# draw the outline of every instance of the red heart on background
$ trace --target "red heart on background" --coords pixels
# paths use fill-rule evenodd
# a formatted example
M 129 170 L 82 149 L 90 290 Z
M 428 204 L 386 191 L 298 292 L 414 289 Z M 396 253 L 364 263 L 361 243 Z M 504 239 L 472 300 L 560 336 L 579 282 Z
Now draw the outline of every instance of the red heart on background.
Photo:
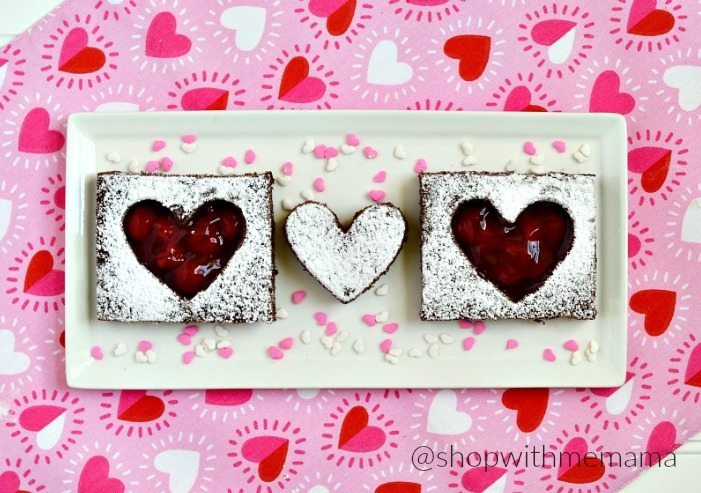
M 253 391 L 250 389 L 208 389 L 205 394 L 205 401 L 207 404 L 221 406 L 236 406 L 241 405 L 247 402 L 251 399 Z
M 490 202 L 480 199 L 465 201 L 457 208 L 452 220 L 452 229 L 455 241 L 481 277 L 489 281 L 513 301 L 517 301 L 540 288 L 570 251 L 574 235 L 572 219 L 560 205 L 546 201 L 532 203 L 522 211 L 513 223 L 506 221 Z
M 675 18 L 671 13 L 660 9 L 656 9 L 656 0 L 634 0 L 630 10 L 627 25 L 627 32 L 634 35 L 649 36 L 661 35 L 670 31 L 675 26 Z
M 118 479 L 109 477 L 109 471 L 110 467 L 109 462 L 104 456 L 94 456 L 85 463 L 79 479 L 77 493 L 123 493 L 125 489 L 124 484 Z
M 133 422 L 146 422 L 155 420 L 159 418 L 163 415 L 165 408 L 164 402 L 158 396 L 146 395 L 146 390 L 123 390 L 120 395 L 117 414 L 118 420 Z
M 88 46 L 88 33 L 82 28 L 77 27 L 72 29 L 64 39 L 59 57 L 58 70 L 69 73 L 78 74 L 83 74 L 95 72 L 104 66 L 106 59 L 104 52 L 98 48 Z
M 597 78 L 594 84 L 591 92 L 589 110 L 591 112 L 610 112 L 625 115 L 631 112 L 635 106 L 635 100 L 630 94 L 620 91 L 620 79 L 618 74 L 614 71 L 610 70 L 605 70 Z
M 205 87 L 207 88 L 196 88 L 188 91 L 181 97 L 181 107 L 185 110 L 191 111 L 206 110 L 226 110 L 228 105 L 229 92 L 222 89 Z
M 18 150 L 22 152 L 40 154 L 44 154 L 56 152 L 63 148 L 65 141 L 64 135 L 58 131 L 49 129 L 50 121 L 50 116 L 47 110 L 43 108 L 34 108 L 26 114 L 20 130 L 18 144 Z
M 53 255 L 48 250 L 40 250 L 34 254 L 29 262 L 25 275 L 23 291 L 38 296 L 54 296 L 63 293 L 65 289 L 65 272 L 60 270 L 53 269 L 54 263 Z
M 697 387 L 701 387 L 701 342 L 695 346 L 690 355 L 688 360 L 684 378 L 685 384 Z
M 376 488 L 374 493 L 421 493 L 422 489 L 421 484 L 410 482 L 399 481 L 397 482 L 391 482 L 385 483 L 380 485 Z
M 373 451 L 378 449 L 384 444 L 386 437 L 385 433 L 379 428 L 375 426 L 369 426 L 369 416 L 367 410 L 362 406 L 355 406 L 349 410 L 344 418 L 339 435 L 338 448 L 348 451 L 361 453 Z
M 671 163 L 672 151 L 668 149 L 657 147 L 642 147 L 633 149 L 628 152 L 628 167 L 629 171 L 642 174 L 641 181 L 641 185 L 644 190 L 649 193 L 655 192 L 661 188 L 667 177 Z
M 489 60 L 491 45 L 491 39 L 489 36 L 477 35 L 459 35 L 449 38 L 444 45 L 444 52 L 448 57 L 459 60 L 459 73 L 462 79 L 466 81 L 473 81 L 477 79 L 481 76 L 485 69 Z
M 483 493 L 506 474 L 507 470 L 503 468 L 495 467 L 490 467 L 486 468 L 482 467 L 476 467 L 465 472 L 461 479 L 462 486 L 470 493 Z
M 343 5 L 343 6 L 330 15 L 327 20 L 326 26 L 329 33 L 334 36 L 344 35 L 352 23 L 356 8 L 356 0 L 348 0 Z
M 509 409 L 517 411 L 517 426 L 523 432 L 532 432 L 541 424 L 547 410 L 549 398 L 549 389 L 545 388 L 514 388 L 505 390 L 502 396 L 502 404 Z
M 574 484 L 583 484 L 592 483 L 599 480 L 605 474 L 605 466 L 599 458 L 592 455 L 586 456 L 588 452 L 588 446 L 586 440 L 581 437 L 574 437 L 566 444 L 562 454 L 564 458 L 558 469 L 558 480 Z
M 513 88 L 507 97 L 504 106 L 504 111 L 544 112 L 548 110 L 541 106 L 531 104 L 531 93 L 527 86 L 518 86 Z
M 676 306 L 676 292 L 667 290 L 653 289 L 639 291 L 633 294 L 630 299 L 629 304 L 630 308 L 636 312 L 644 315 L 644 327 L 646 332 L 651 336 L 658 336 L 664 333 L 668 328 L 674 315 Z
M 285 101 L 296 103 L 307 103 L 315 101 L 322 97 L 326 89 L 324 82 L 318 78 L 309 76 L 309 64 L 306 58 L 302 56 L 296 56 L 290 60 L 284 69 L 280 84 L 278 98 Z
M 273 436 L 261 436 L 248 439 L 243 445 L 242 450 L 243 457 L 247 460 L 258 464 L 258 474 L 261 480 L 267 482 L 274 481 L 281 473 L 285 463 L 288 451 L 289 441 L 284 438 Z
M 176 33 L 177 21 L 174 15 L 169 12 L 162 12 L 154 16 L 149 26 L 146 37 L 145 54 L 148 56 L 158 58 L 175 58 L 187 54 L 190 50 L 192 45 L 191 41 L 187 36 Z

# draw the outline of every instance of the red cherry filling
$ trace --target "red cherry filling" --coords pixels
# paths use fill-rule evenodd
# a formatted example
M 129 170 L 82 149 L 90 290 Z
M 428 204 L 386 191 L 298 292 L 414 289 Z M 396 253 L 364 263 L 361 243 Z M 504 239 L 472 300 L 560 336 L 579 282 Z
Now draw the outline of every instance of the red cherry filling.
M 177 220 L 172 212 L 156 201 L 146 200 L 132 205 L 124 215 L 123 226 L 128 242 L 140 263 L 180 296 L 190 299 L 210 285 L 226 266 L 232 256 L 239 247 L 245 235 L 245 221 L 241 210 L 231 203 L 221 200 L 216 200 L 204 203 L 184 224 Z
M 549 202 L 536 202 L 524 209 L 513 224 L 506 221 L 488 200 L 477 199 L 464 202 L 458 208 L 452 219 L 452 229 L 455 240 L 480 276 L 491 282 L 509 298 L 515 302 L 538 290 L 571 249 L 574 232 L 573 221 L 561 205 Z

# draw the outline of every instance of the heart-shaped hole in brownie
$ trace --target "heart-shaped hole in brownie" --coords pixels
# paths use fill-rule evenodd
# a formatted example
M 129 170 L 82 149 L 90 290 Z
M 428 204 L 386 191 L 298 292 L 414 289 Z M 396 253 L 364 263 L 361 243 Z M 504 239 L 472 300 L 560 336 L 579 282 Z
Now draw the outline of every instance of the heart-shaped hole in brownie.
M 475 199 L 461 203 L 452 218 L 452 232 L 456 242 L 481 276 L 492 283 L 510 299 L 515 302 L 538 290 L 570 251 L 574 236 L 574 227 L 572 219 L 563 207 L 555 203 L 544 201 L 535 202 L 524 209 L 513 223 L 507 222 L 488 200 Z
M 215 200 L 204 203 L 186 221 L 180 221 L 171 211 L 155 200 L 144 200 L 136 203 L 129 208 L 124 216 L 123 225 L 127 240 L 139 262 L 171 289 L 180 296 L 189 299 L 207 288 L 224 269 L 235 252 L 240 247 L 246 232 L 245 220 L 242 211 L 236 206 L 224 200 Z

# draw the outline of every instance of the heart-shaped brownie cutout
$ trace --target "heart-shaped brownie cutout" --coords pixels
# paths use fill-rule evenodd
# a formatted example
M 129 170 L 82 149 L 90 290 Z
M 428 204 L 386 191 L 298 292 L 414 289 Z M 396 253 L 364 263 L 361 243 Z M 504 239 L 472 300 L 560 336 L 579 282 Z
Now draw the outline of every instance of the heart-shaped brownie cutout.
M 565 209 L 556 203 L 542 201 L 531 204 L 522 211 L 513 223 L 507 222 L 488 200 L 475 199 L 461 203 L 452 218 L 452 230 L 455 240 L 480 276 L 492 283 L 510 299 L 515 302 L 538 290 L 551 275 L 556 267 L 568 254 L 572 246 L 574 235 L 573 221 Z
M 398 254 L 406 237 L 406 222 L 399 209 L 390 204 L 376 204 L 363 209 L 357 213 L 348 227 L 342 226 L 335 214 L 325 205 L 310 201 L 297 206 L 289 215 L 284 226 L 288 241 L 293 251 L 306 270 L 340 301 L 346 303 L 352 301 L 368 289 L 381 275 L 385 273 Z
M 123 226 L 127 240 L 139 262 L 177 294 L 185 298 L 190 299 L 207 288 L 225 268 L 229 261 L 241 244 L 245 235 L 245 221 L 242 211 L 235 205 L 223 200 L 208 201 L 201 206 L 189 217 L 183 220 L 177 218 L 173 212 L 155 200 L 145 200 L 132 205 L 124 215 Z

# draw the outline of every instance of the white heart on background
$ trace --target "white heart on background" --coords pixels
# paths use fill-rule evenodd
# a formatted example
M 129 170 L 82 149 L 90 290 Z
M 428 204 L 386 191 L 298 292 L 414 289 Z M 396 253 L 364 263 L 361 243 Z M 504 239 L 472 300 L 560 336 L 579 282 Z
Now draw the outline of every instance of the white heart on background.
M 316 485 L 311 488 L 307 493 L 329 493 L 329 490 L 324 486 L 320 485 Z
M 678 89 L 678 103 L 681 109 L 688 111 L 695 111 L 701 104 L 701 66 L 687 65 L 672 66 L 664 72 L 663 77 L 665 84 L 672 88 Z
M 1 58 L 0 56 L 0 89 L 2 88 L 6 77 L 8 65 L 9 65 L 7 59 Z
M 267 13 L 265 8 L 253 6 L 237 6 L 226 9 L 222 13 L 220 19 L 220 23 L 226 28 L 236 31 L 235 40 L 235 44 L 238 49 L 245 52 L 255 49 L 258 45 L 264 33 Z
M 507 480 L 508 476 L 507 474 L 503 474 L 498 480 L 493 483 L 486 489 L 481 493 L 503 493 L 506 489 Z
M 65 423 L 66 414 L 64 411 L 52 421 L 39 431 L 37 433 L 36 438 L 37 446 L 43 450 L 50 450 L 54 448 L 60 439 L 62 435 Z
M 114 5 L 118 5 L 122 4 L 124 0 L 107 0 L 109 4 Z
M 319 391 L 319 389 L 296 389 L 297 393 L 300 398 L 307 400 L 312 399 L 318 395 Z
M 199 473 L 200 453 L 196 451 L 180 449 L 173 449 L 160 452 L 154 459 L 154 465 L 157 470 L 169 476 L 168 484 L 171 493 L 188 493 L 193 487 Z
M 29 368 L 30 364 L 30 358 L 24 353 L 15 350 L 15 336 L 13 332 L 9 330 L 3 329 L 0 332 L 0 375 L 14 375 L 21 374 Z
M 0 240 L 2 240 L 6 234 L 10 224 L 12 209 L 12 201 L 8 199 L 0 199 Z
M 403 84 L 411 80 L 413 76 L 413 69 L 409 64 L 398 61 L 398 52 L 397 45 L 391 40 L 381 40 L 374 48 L 369 61 L 367 73 L 367 82 L 373 84 L 390 86 Z
M 140 106 L 137 103 L 113 101 L 115 102 L 107 102 L 101 104 L 95 108 L 95 112 L 136 112 L 140 110 Z
M 634 378 L 633 377 L 606 399 L 605 406 L 609 414 L 614 415 L 619 415 L 625 411 L 632 396 L 634 388 Z
M 701 196 L 691 201 L 685 213 L 684 218 L 682 223 L 681 236 L 682 241 L 693 243 L 701 243 Z
M 568 59 L 572 51 L 576 37 L 576 29 L 574 27 L 558 40 L 550 46 L 548 48 L 547 52 L 549 61 L 554 64 L 562 64 Z
M 457 411 L 457 395 L 453 390 L 447 389 L 438 391 L 432 401 L 429 411 L 427 421 L 427 432 L 442 435 L 458 435 L 466 432 L 471 428 L 472 422 L 471 416 L 465 412 Z

